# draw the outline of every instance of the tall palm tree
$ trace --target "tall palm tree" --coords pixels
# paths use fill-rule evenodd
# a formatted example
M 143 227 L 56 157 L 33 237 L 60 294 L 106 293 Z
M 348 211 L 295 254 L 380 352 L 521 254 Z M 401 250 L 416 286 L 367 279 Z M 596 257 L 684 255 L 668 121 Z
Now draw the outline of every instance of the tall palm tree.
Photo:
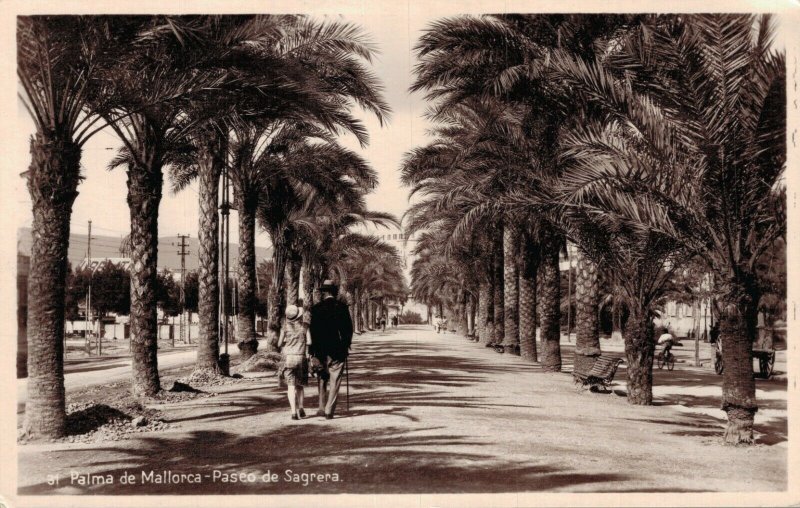
M 354 324 L 359 321 L 374 322 L 376 313 L 383 314 L 386 300 L 390 299 L 403 303 L 409 291 L 406 284 L 400 255 L 395 247 L 373 237 L 361 237 L 360 241 L 341 257 L 334 270 L 335 279 L 339 280 L 346 293 L 352 296 L 351 311 L 354 317 Z M 374 309 L 372 311 L 357 313 L 363 306 Z M 363 303 L 359 302 L 360 297 L 364 299 Z
M 30 140 L 31 164 L 22 176 L 26 178 L 33 209 L 31 260 L 28 282 L 28 393 L 23 431 L 31 438 L 60 437 L 65 431 L 65 398 L 63 368 L 64 301 L 71 212 L 81 178 L 80 163 L 82 146 L 103 127 L 90 104 L 92 84 L 98 73 L 117 59 L 119 48 L 127 47 L 135 37 L 138 19 L 122 23 L 118 19 L 82 16 L 18 16 L 17 21 L 17 75 L 24 91 L 20 98 L 34 123 L 36 131 Z
M 168 18 L 149 18 L 147 30 L 143 31 L 140 42 L 103 75 L 103 94 L 96 99 L 103 117 L 108 121 L 123 143 L 120 153 L 110 163 L 109 168 L 125 166 L 128 178 L 127 183 L 131 224 L 132 264 L 130 317 L 133 383 L 133 392 L 138 395 L 155 395 L 160 389 L 157 361 L 157 314 L 156 301 L 158 210 L 163 190 L 163 169 L 183 157 L 190 147 L 187 136 L 194 123 L 184 115 L 187 98 L 197 91 L 218 86 L 224 79 L 224 73 L 196 72 L 197 64 L 184 46 L 180 29 Z M 153 37 L 163 32 L 169 33 L 168 37 Z
M 277 265 L 285 265 L 286 303 L 297 302 L 300 286 L 300 267 L 306 266 L 306 301 L 313 293 L 313 289 L 330 270 L 330 263 L 320 266 L 323 257 L 331 258 L 339 235 L 335 228 L 345 226 L 359 212 L 367 210 L 362 196 L 373 189 L 377 183 L 377 174 L 367 163 L 355 154 L 332 143 L 300 144 L 285 154 L 284 167 L 280 179 L 265 182 L 262 206 L 259 211 L 260 223 L 270 234 L 274 250 L 273 256 Z M 279 315 L 276 299 L 273 294 L 268 314 Z M 280 320 L 270 320 L 270 325 L 275 333 L 279 332 Z M 328 168 L 329 172 L 320 177 L 320 168 Z
M 537 292 L 536 283 L 539 261 L 539 249 L 530 232 L 525 232 L 521 241 L 522 252 L 520 256 L 521 264 L 519 274 L 519 319 L 520 355 L 524 358 L 538 363 L 538 353 L 536 341 L 536 319 Z
M 518 265 L 519 233 L 515 221 L 507 220 L 504 225 L 503 234 L 503 285 L 504 293 L 503 297 L 504 309 L 504 332 L 502 344 L 507 350 L 519 352 L 519 329 L 518 325 L 519 313 L 519 299 L 518 284 L 519 276 Z
M 514 104 L 524 115 L 522 143 L 515 143 L 527 156 L 528 162 L 514 168 L 515 176 L 528 184 L 538 176 L 558 173 L 555 157 L 559 125 L 570 113 L 569 96 L 561 94 L 561 88 L 546 76 L 552 57 L 563 54 L 593 55 L 631 21 L 631 16 L 492 15 L 483 17 L 463 16 L 438 21 L 423 35 L 417 47 L 421 62 L 416 68 L 417 78 L 411 89 L 428 91 L 428 97 L 437 101 L 439 111 L 451 110 L 476 97 L 486 101 L 488 95 L 508 105 Z M 548 325 L 550 317 L 558 318 L 557 283 L 558 285 L 558 252 L 541 257 L 540 264 L 550 265 L 540 275 L 541 282 L 555 285 L 551 287 L 537 286 L 542 295 L 537 304 L 554 306 L 540 315 L 547 321 L 544 354 L 544 369 L 560 371 L 559 329 Z M 558 227 L 550 227 L 551 231 L 545 235 L 549 243 L 538 243 L 539 248 L 559 249 L 564 240 L 556 238 Z M 516 344 L 516 326 L 511 325 L 509 344 Z M 514 312 L 517 304 L 513 303 L 506 307 Z M 513 286 L 508 295 L 515 298 Z M 515 319 L 506 319 L 506 323 L 515 323 Z M 508 334 L 497 333 L 498 339 Z M 546 230 L 546 224 L 537 229 Z
M 595 357 L 601 354 L 599 335 L 599 315 L 600 305 L 599 272 L 597 265 L 590 256 L 585 255 L 581 246 L 575 250 L 576 266 L 575 307 L 576 339 L 574 362 L 574 371 L 587 372 L 592 368 Z
M 383 227 L 393 226 L 400 227 L 399 222 L 390 214 L 368 210 L 364 197 L 373 187 L 363 188 L 350 184 L 336 191 L 336 186 L 333 187 L 334 192 L 326 192 L 325 199 L 316 199 L 297 209 L 290 218 L 293 223 L 301 227 L 292 227 L 294 241 L 292 248 L 294 256 L 300 259 L 304 292 L 305 296 L 304 304 L 308 309 L 315 301 L 315 290 L 331 273 L 339 270 L 342 262 L 356 250 L 365 249 L 369 251 L 374 246 L 375 238 L 355 232 L 356 229 L 368 225 Z M 354 288 L 352 309 L 358 317 L 361 310 L 362 296 L 358 288 Z M 344 167 L 346 162 L 338 164 Z
M 201 48 L 205 56 L 206 67 L 224 72 L 231 78 L 216 88 L 194 97 L 185 112 L 197 124 L 192 134 L 194 152 L 182 167 L 173 168 L 173 179 L 176 191 L 182 189 L 194 178 L 198 179 L 200 208 L 198 237 L 200 241 L 200 303 L 199 307 L 201 338 L 198 342 L 198 356 L 196 371 L 205 375 L 219 373 L 218 309 L 219 305 L 218 256 L 218 192 L 220 176 L 226 164 L 230 131 L 245 122 L 265 118 L 302 118 L 311 116 L 323 124 L 330 126 L 342 120 L 323 103 L 328 99 L 315 87 L 315 81 L 309 78 L 302 52 L 284 52 L 286 46 L 296 47 L 298 36 L 309 46 L 334 42 L 338 38 L 337 33 L 323 30 L 310 33 L 306 22 L 301 16 L 192 16 L 179 18 L 187 33 L 191 33 L 196 47 Z
M 282 131 L 271 136 L 267 149 L 255 155 L 252 151 L 264 134 L 253 135 L 246 132 L 233 147 L 234 151 L 232 176 L 240 219 L 240 281 L 239 342 L 244 354 L 254 354 L 257 347 L 254 330 L 254 309 L 251 304 L 254 287 L 250 281 L 254 280 L 255 258 L 253 237 L 257 213 L 272 239 L 275 269 L 268 313 L 269 342 L 273 348 L 280 330 L 279 311 L 279 293 L 282 289 L 287 261 L 296 249 L 291 249 L 293 238 L 287 235 L 291 228 L 293 211 L 301 210 L 306 199 L 334 200 L 341 193 L 347 191 L 347 199 L 358 199 L 358 189 L 373 189 L 377 182 L 375 173 L 362 158 L 336 144 L 326 133 L 310 126 L 302 125 L 287 126 L 280 122 L 277 127 Z M 307 142 L 316 137 L 315 143 Z M 348 182 L 354 182 L 355 188 Z
M 560 78 L 589 99 L 597 107 L 635 129 L 637 150 L 621 152 L 616 143 L 607 143 L 584 163 L 585 177 L 582 193 L 592 191 L 608 201 L 646 228 L 660 232 L 705 261 L 722 288 L 721 333 L 726 371 L 723 377 L 722 406 L 729 418 L 724 441 L 731 443 L 753 442 L 753 416 L 757 409 L 751 359 L 759 294 L 756 266 L 760 257 L 785 228 L 781 182 L 785 158 L 785 67 L 783 54 L 772 51 L 773 27 L 770 16 L 730 15 L 655 16 L 638 31 L 619 40 L 619 50 L 603 68 L 592 62 L 565 59 L 560 62 Z M 609 130 L 599 126 L 589 132 L 595 140 Z M 635 215 L 632 203 L 641 204 L 648 213 Z M 622 75 L 631 86 L 618 88 L 618 75 Z
M 484 280 L 483 295 L 488 294 L 490 282 L 492 287 L 491 310 L 487 307 L 482 312 L 481 320 L 485 340 L 487 316 L 492 315 L 492 343 L 502 344 L 504 336 L 503 299 L 504 295 L 503 272 L 505 268 L 509 280 L 508 289 L 510 302 L 508 344 L 515 351 L 518 343 L 515 290 L 517 276 L 514 252 L 517 247 L 515 218 L 503 217 L 503 211 L 492 205 L 495 197 L 516 184 L 515 170 L 522 158 L 522 151 L 513 149 L 512 140 L 517 140 L 519 132 L 519 110 L 504 105 L 497 101 L 483 99 L 470 101 L 433 113 L 431 118 L 443 124 L 435 132 L 439 138 L 428 146 L 411 151 L 404 162 L 403 175 L 404 182 L 412 187 L 412 195 L 420 192 L 432 196 L 410 210 L 412 232 L 436 225 L 446 217 L 450 240 L 445 249 L 451 254 L 459 245 L 473 256 L 480 256 L 485 264 L 484 273 L 496 273 L 493 277 Z M 468 302 L 474 295 L 469 291 L 457 297 L 457 313 L 464 314 Z M 480 225 L 489 225 L 498 237 L 495 242 L 477 232 Z M 507 229 L 511 236 L 505 246 L 510 255 L 504 256 L 502 238 L 503 222 L 511 225 Z M 503 264 L 503 257 L 509 260 L 508 267 Z M 489 297 L 484 297 L 484 306 L 489 303 Z M 497 273 L 491 270 L 496 263 Z
M 326 121 L 315 124 L 316 132 L 312 137 L 321 137 L 330 141 L 333 135 L 342 132 L 354 134 L 364 146 L 367 141 L 367 134 L 361 122 L 350 116 L 350 106 L 354 103 L 374 114 L 382 123 L 390 110 L 381 97 L 381 87 L 377 79 L 362 63 L 370 61 L 376 50 L 358 28 L 348 24 L 302 20 L 281 47 L 281 53 L 298 57 L 306 72 L 302 76 L 320 94 L 319 109 L 314 118 L 308 119 L 311 124 L 320 116 Z M 286 128 L 297 124 L 298 118 L 278 118 L 268 121 L 246 122 L 236 130 L 232 176 L 240 224 L 240 252 L 239 269 L 241 300 L 244 306 L 239 315 L 239 346 L 245 356 L 252 354 L 257 347 L 251 309 L 254 274 L 254 249 L 255 213 L 261 188 L 260 182 L 276 174 L 269 167 L 276 167 L 273 158 L 284 149 L 273 137 L 283 134 L 285 130 L 294 132 L 301 137 L 309 136 L 301 129 Z M 271 326 L 269 339 L 272 344 L 277 340 L 276 326 Z M 276 265 L 276 272 L 282 275 L 285 268 Z M 266 176 L 260 174 L 266 170 Z

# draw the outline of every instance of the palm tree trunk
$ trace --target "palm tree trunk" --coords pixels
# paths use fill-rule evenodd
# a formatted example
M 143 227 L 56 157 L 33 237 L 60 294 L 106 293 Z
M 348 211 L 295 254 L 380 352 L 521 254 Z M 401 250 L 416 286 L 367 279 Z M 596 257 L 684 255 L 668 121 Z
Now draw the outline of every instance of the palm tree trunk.
M 362 327 L 361 331 L 364 332 L 369 330 L 369 305 L 368 292 L 364 290 L 362 297 Z
M 596 357 L 601 354 L 599 335 L 599 285 L 597 268 L 596 264 L 585 255 L 579 247 L 576 251 L 577 262 L 576 285 L 575 295 L 576 301 L 576 341 L 574 361 L 574 371 L 587 372 L 592 366 Z
M 304 260 L 302 268 L 303 274 L 302 281 L 303 279 L 304 303 L 304 308 L 307 313 L 311 306 L 315 303 L 314 294 L 314 283 L 313 268 L 311 262 L 307 260 Z
M 356 286 L 353 290 L 353 303 L 352 307 L 353 313 L 353 324 L 355 332 L 360 332 L 361 304 L 361 297 L 359 289 Z
M 504 312 L 504 332 L 503 345 L 510 352 L 518 354 L 519 340 L 519 329 L 518 325 L 519 309 L 518 275 L 517 256 L 519 249 L 519 232 L 513 225 L 507 223 L 504 228 L 503 237 L 503 262 Z
M 237 207 L 239 222 L 238 288 L 238 311 L 237 315 L 238 331 L 238 346 L 243 361 L 255 354 L 258 348 L 258 342 L 255 327 L 255 281 L 256 273 L 255 250 L 255 234 L 256 204 L 254 199 L 245 199 L 239 194 L 237 201 Z
M 347 302 L 348 311 L 350 316 L 351 322 L 355 324 L 355 310 L 354 299 L 353 301 L 354 296 L 352 292 L 348 290 L 344 290 L 342 293 L 340 289 L 340 294 L 343 294 L 346 302 Z
M 66 416 L 63 360 L 64 356 L 65 292 L 71 215 L 79 181 L 81 151 L 79 146 L 68 140 L 45 140 L 38 134 L 30 141 L 32 159 L 27 178 L 33 213 L 31 254 L 28 281 L 28 305 L 27 326 L 28 354 L 27 360 L 28 378 L 28 395 L 25 408 L 24 434 L 31 439 L 60 437 L 64 435 Z
M 552 235 L 541 243 L 541 259 L 538 272 L 537 288 L 538 292 L 537 303 L 539 304 L 538 313 L 540 328 L 542 355 L 542 367 L 544 371 L 559 372 L 562 364 L 560 348 L 560 281 L 559 258 L 560 243 L 556 236 Z
M 727 414 L 728 422 L 724 435 L 724 442 L 728 444 L 753 444 L 753 428 L 754 414 L 758 411 L 752 363 L 752 351 L 757 332 L 757 304 L 759 295 L 754 284 L 738 284 L 734 281 L 730 285 L 731 291 L 724 302 L 720 318 L 720 338 L 722 342 L 722 351 L 724 366 L 722 388 L 722 408 Z
M 272 282 L 268 296 L 267 325 L 267 351 L 277 351 L 277 342 L 280 334 L 281 324 L 281 294 L 287 260 L 287 250 L 283 244 L 274 241 L 277 236 L 273 235 L 273 272 Z
M 615 340 L 622 338 L 622 310 L 621 303 L 616 295 L 614 296 L 612 302 L 612 333 L 611 338 Z
M 301 259 L 291 254 L 286 264 L 286 297 L 287 305 L 296 305 L 299 298 L 300 275 Z
M 502 225 L 500 225 L 494 231 L 493 246 L 494 253 L 493 262 L 494 295 L 493 302 L 493 338 L 492 342 L 496 344 L 501 344 L 504 337 L 504 277 L 503 236 Z
M 467 335 L 471 337 L 477 333 L 475 328 L 476 316 L 476 310 L 475 299 L 472 294 L 468 294 L 467 297 L 466 308 L 467 330 Z
M 478 308 L 477 326 L 478 336 L 480 343 L 485 344 L 491 340 L 491 326 L 489 320 L 489 314 L 491 310 L 492 288 L 489 280 L 481 280 L 479 285 Z
M 520 353 L 522 357 L 538 363 L 538 354 L 536 340 L 536 276 L 538 269 L 538 247 L 528 238 L 524 238 L 522 244 L 522 265 L 519 275 L 519 315 Z
M 199 191 L 198 266 L 198 297 L 199 331 L 195 372 L 202 371 L 215 374 L 221 374 L 218 363 L 219 353 L 219 256 L 218 240 L 219 232 L 218 203 L 219 181 L 224 163 L 226 137 L 211 129 L 203 132 L 202 152 L 198 166 Z
M 151 164 L 150 168 L 133 166 L 128 168 L 128 203 L 130 210 L 132 255 L 131 269 L 130 339 L 132 354 L 133 380 L 133 394 L 153 396 L 160 390 L 160 385 L 157 361 L 157 342 L 158 332 L 156 288 L 157 280 L 158 210 L 162 194 L 163 177 L 160 165 Z
M 467 305 L 467 295 L 463 288 L 460 292 L 458 305 L 457 308 L 457 316 L 458 320 L 457 325 L 457 333 L 463 336 L 468 336 Z
M 653 320 L 647 316 L 647 311 L 641 305 L 633 304 L 625 333 L 625 348 L 627 363 L 627 399 L 630 404 L 641 405 L 652 405 L 652 372 L 655 344 Z

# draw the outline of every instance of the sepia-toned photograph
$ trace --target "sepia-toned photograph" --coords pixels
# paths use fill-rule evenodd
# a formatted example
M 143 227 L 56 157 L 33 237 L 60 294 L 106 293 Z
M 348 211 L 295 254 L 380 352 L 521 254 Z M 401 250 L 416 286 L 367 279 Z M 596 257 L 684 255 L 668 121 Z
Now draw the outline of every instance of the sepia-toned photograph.
M 6 85 L 2 222 L 8 256 L 3 282 L 7 385 L 0 506 L 124 506 L 128 495 L 147 506 L 355 506 L 712 505 L 785 506 L 798 502 L 789 411 L 797 380 L 791 343 L 796 304 L 789 298 L 793 183 L 796 12 L 785 2 L 740 7 L 650 4 L 564 8 L 538 3 L 383 1 L 370 4 L 341 0 L 315 8 L 305 3 L 196 7 L 184 2 L 109 13 L 111 4 L 7 11 Z

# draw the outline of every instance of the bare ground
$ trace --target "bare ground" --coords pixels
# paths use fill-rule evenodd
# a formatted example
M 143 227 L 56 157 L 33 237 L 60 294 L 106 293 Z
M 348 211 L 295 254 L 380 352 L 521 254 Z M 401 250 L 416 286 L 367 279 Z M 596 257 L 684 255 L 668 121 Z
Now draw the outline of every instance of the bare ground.
M 157 407 L 169 427 L 165 430 L 139 433 L 123 441 L 86 444 L 42 443 L 19 446 L 19 494 L 168 494 L 471 493 L 542 491 L 597 492 L 634 492 L 778 491 L 787 489 L 787 434 L 786 383 L 784 379 L 757 380 L 760 410 L 756 417 L 757 445 L 731 448 L 720 443 L 725 414 L 718 409 L 721 379 L 709 367 L 695 368 L 681 361 L 672 372 L 655 371 L 655 407 L 630 406 L 624 398 L 624 368 L 619 371 L 611 395 L 576 390 L 569 374 L 548 374 L 518 357 L 498 354 L 453 334 L 436 335 L 428 327 L 408 327 L 356 337 L 350 363 L 350 411 L 345 410 L 345 386 L 335 420 L 315 417 L 316 387 L 307 388 L 307 420 L 290 421 L 285 395 L 271 374 L 258 374 L 249 382 L 212 387 L 217 396 L 162 402 Z M 114 483 L 86 484 L 71 480 L 71 473 L 110 475 Z M 171 483 L 156 481 L 164 470 L 188 476 Z M 563 344 L 564 372 L 571 371 L 571 345 Z M 253 473 L 243 481 L 225 482 L 222 474 Z M 292 475 L 298 473 L 328 473 L 323 482 Z M 121 475 L 132 474 L 136 484 L 120 484 Z M 58 474 L 59 485 L 48 485 L 46 476 Z M 615 345 L 603 344 L 613 354 L 622 355 Z M 677 353 L 686 360 L 689 344 Z M 200 483 L 190 483 L 193 474 L 200 474 Z

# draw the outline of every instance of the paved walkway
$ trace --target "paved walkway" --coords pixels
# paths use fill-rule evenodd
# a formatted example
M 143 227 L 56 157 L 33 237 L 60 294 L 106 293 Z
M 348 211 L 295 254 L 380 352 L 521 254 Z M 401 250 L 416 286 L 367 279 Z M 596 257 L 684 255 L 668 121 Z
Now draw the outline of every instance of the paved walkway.
M 749 448 L 725 447 L 718 440 L 725 422 L 718 408 L 721 378 L 708 369 L 694 369 L 679 363 L 674 372 L 656 371 L 656 406 L 639 408 L 625 403 L 623 382 L 615 382 L 613 394 L 595 394 L 576 390 L 569 374 L 549 374 L 515 356 L 501 355 L 453 334 L 438 335 L 421 326 L 357 336 L 351 361 L 349 412 L 342 403 L 335 420 L 313 417 L 317 389 L 309 388 L 306 404 L 310 418 L 291 422 L 284 393 L 277 388 L 274 376 L 215 389 L 220 395 L 164 406 L 168 419 L 180 427 L 123 441 L 97 444 L 31 444 L 19 447 L 20 494 L 150 494 L 491 493 L 516 492 L 509 503 L 527 504 L 520 493 L 542 491 L 599 492 L 632 492 L 773 491 L 787 488 L 786 381 L 758 381 L 761 410 L 756 421 L 760 444 Z M 112 476 L 114 484 L 70 485 L 70 472 Z M 46 484 L 46 474 L 60 474 L 58 488 Z M 565 370 L 570 368 L 571 346 L 564 344 Z M 136 484 L 120 484 L 119 477 L 131 473 Z M 174 482 L 157 482 L 165 470 Z M 322 474 L 319 480 L 294 474 Z M 246 475 L 233 484 L 231 474 Z M 624 381 L 624 369 L 616 377 Z

